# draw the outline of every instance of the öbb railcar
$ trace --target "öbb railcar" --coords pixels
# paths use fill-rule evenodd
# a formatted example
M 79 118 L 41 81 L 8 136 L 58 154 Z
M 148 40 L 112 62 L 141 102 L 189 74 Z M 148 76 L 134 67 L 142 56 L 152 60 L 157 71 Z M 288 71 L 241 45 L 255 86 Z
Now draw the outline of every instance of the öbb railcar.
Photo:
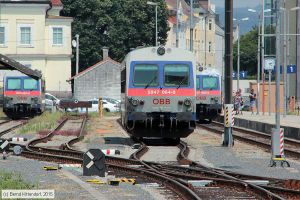
M 44 110 L 44 81 L 40 79 L 37 80 L 25 75 L 16 75 L 14 76 L 4 76 L 3 87 L 3 111 L 9 118 L 15 119 L 25 117 L 32 117 L 36 115 L 41 114 Z
M 221 76 L 219 72 L 217 70 L 213 69 L 206 69 L 200 68 L 201 71 L 197 73 L 197 82 L 196 86 L 197 90 L 196 101 L 197 120 L 209 120 L 210 122 L 218 116 L 221 112 L 222 107 L 221 98 Z
M 122 96 L 121 109 L 121 117 L 123 126 L 127 129 L 130 135 L 135 138 L 140 139 L 144 137 L 159 138 L 171 138 L 179 140 L 179 138 L 186 137 L 195 130 L 196 114 L 196 105 L 195 101 L 196 93 L 196 86 L 195 59 L 193 53 L 186 50 L 175 48 L 166 48 L 162 47 L 148 47 L 133 50 L 128 54 L 123 62 L 124 67 L 121 73 L 121 92 Z

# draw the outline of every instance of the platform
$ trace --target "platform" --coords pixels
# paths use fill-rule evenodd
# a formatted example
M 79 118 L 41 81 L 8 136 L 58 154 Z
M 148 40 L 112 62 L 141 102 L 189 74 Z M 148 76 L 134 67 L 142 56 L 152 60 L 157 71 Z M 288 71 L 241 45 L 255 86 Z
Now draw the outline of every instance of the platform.
M 247 112 L 243 111 L 243 115 L 239 115 L 241 114 L 235 116 L 235 126 L 246 128 L 254 130 L 265 133 L 271 134 L 271 130 L 275 127 L 275 114 L 273 113 L 272 112 L 270 117 L 268 113 L 262 114 L 261 112 L 258 116 L 255 112 L 252 116 L 251 112 Z M 294 115 L 286 115 L 286 117 L 283 117 L 283 115 L 280 115 L 280 120 L 281 128 L 284 128 L 285 134 L 286 137 L 300 140 L 300 116 Z M 223 123 L 224 118 L 225 117 L 221 116 L 216 120 Z

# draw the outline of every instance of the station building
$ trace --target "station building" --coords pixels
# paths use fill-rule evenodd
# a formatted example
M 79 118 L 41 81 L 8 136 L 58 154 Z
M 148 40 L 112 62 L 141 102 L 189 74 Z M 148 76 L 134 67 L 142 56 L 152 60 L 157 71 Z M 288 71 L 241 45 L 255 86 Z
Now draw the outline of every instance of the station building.
M 69 82 L 73 82 L 74 88 L 74 92 L 73 96 L 80 101 L 85 101 L 101 97 L 111 98 L 119 100 L 121 99 L 121 81 L 120 76 L 121 68 L 121 64 L 111 59 L 108 55 L 108 48 L 103 48 L 103 60 L 89 67 L 83 71 L 74 76 L 69 79 Z
M 31 1 L 21 0 L 15 1 L 5 0 L 1 0 L 0 7 L 0 52 L 9 57 L 32 69 L 41 71 L 46 82 L 46 91 L 50 92 L 62 97 L 64 95 L 71 94 L 71 86 L 67 81 L 71 74 L 71 57 L 72 53 L 71 44 L 71 25 L 73 18 L 60 16 L 60 12 L 63 8 L 63 5 L 60 0 L 39 0 Z

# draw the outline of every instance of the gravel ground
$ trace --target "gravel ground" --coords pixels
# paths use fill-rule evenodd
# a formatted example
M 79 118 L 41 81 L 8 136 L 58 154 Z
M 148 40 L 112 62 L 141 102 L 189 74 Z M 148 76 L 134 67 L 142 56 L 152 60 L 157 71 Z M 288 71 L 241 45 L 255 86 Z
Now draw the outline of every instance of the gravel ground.
M 74 145 L 74 148 L 82 151 L 86 151 L 93 148 L 102 149 L 113 149 L 120 150 L 121 154 L 115 156 L 126 158 L 130 158 L 128 157 L 137 150 L 130 148 L 134 143 L 127 134 L 118 123 L 119 115 L 114 117 L 105 117 L 101 119 L 99 118 L 93 118 L 88 121 L 87 128 L 87 132 L 85 136 L 83 141 Z
M 71 180 L 67 178 L 61 170 L 55 171 L 48 171 L 42 170 L 43 166 L 56 166 L 53 163 L 41 162 L 20 157 L 11 156 L 6 160 L 0 160 L 0 170 L 3 171 L 16 173 L 20 174 L 25 181 L 34 185 L 39 189 L 54 189 L 56 198 L 55 199 L 65 200 L 70 199 L 94 199 L 91 194 L 90 194 L 85 190 L 78 184 Z
M 82 176 L 82 168 L 66 168 L 56 171 L 45 171 L 41 168 L 44 166 L 56 166 L 51 163 L 37 161 L 14 156 L 10 156 L 8 160 L 0 160 L 0 170 L 3 170 L 21 174 L 25 181 L 37 185 L 39 189 L 54 189 L 56 193 L 56 199 L 100 199 L 117 200 L 122 199 L 135 200 L 144 199 L 148 200 L 157 199 L 159 200 L 170 199 L 170 193 L 163 188 L 156 184 L 150 183 L 142 183 L 134 185 L 126 183 L 122 183 L 118 186 L 102 185 L 98 185 L 84 182 L 86 180 L 94 177 L 86 177 Z M 83 142 L 76 144 L 75 148 L 86 151 L 91 148 L 112 149 L 117 149 L 121 151 L 120 157 L 128 158 L 136 150 L 131 148 L 134 143 L 120 126 L 117 120 L 120 117 L 106 117 L 100 120 L 96 118 L 89 121 L 88 130 L 89 130 Z M 41 146 L 58 146 L 62 143 L 69 140 L 75 136 L 67 136 L 57 135 L 45 144 L 38 144 Z M 78 122 L 67 122 L 62 130 L 77 129 L 80 125 L 80 121 Z M 34 134 L 28 134 L 30 139 L 34 138 Z M 17 132 L 11 132 L 12 136 L 17 136 Z
M 149 151 L 140 159 L 147 161 L 164 162 L 173 161 L 177 161 L 177 156 L 180 150 L 179 149 L 177 146 L 147 146 L 149 147 Z
M 222 142 L 222 138 L 216 134 L 210 133 L 208 131 L 198 128 L 195 132 L 188 137 L 182 140 L 187 142 L 190 146 L 191 150 L 189 158 L 202 164 L 205 165 L 242 173 L 252 175 L 272 177 L 276 178 L 291 179 L 300 179 L 300 162 L 295 160 L 288 159 L 289 163 L 292 164 L 290 168 L 274 167 L 272 168 L 268 166 L 270 162 L 270 158 L 271 154 L 257 147 L 243 143 L 239 142 L 235 140 L 235 144 L 233 148 L 223 147 L 220 145 Z

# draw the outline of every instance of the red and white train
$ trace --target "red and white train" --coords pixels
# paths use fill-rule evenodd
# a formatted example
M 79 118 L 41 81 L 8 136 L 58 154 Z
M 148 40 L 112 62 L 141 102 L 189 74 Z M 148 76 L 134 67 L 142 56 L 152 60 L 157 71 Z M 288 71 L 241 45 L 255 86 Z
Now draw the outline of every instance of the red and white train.
M 201 67 L 198 69 L 200 69 L 196 76 L 196 82 L 197 82 L 196 86 L 197 90 L 196 99 L 196 106 L 197 120 L 209 120 L 210 122 L 214 119 L 220 114 L 222 109 L 221 86 L 221 76 L 219 72 L 217 70 L 213 69 L 204 69 Z
M 41 114 L 44 110 L 45 105 L 44 104 L 44 95 L 45 89 L 44 82 L 41 78 L 37 80 L 23 74 L 19 75 L 10 75 L 4 76 L 3 87 L 3 112 L 9 117 L 13 119 L 24 117 L 32 117 L 36 115 Z

